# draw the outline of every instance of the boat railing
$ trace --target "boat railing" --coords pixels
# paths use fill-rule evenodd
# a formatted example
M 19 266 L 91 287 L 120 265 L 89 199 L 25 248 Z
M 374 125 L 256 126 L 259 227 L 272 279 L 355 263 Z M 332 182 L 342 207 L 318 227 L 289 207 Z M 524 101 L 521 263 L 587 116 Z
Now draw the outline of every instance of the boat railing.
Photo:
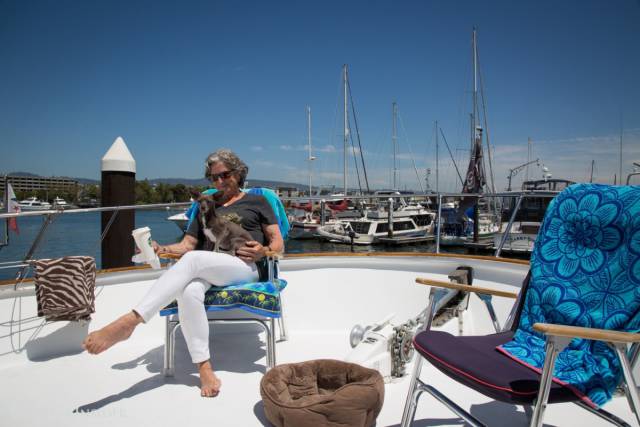
M 401 194 L 332 196 L 292 197 L 281 197 L 285 204 L 302 200 L 320 203 L 321 224 L 325 224 L 325 207 L 328 202 L 345 199 L 350 200 L 378 200 L 382 199 L 389 202 L 389 206 L 393 207 L 396 199 L 402 199 L 416 201 L 435 201 L 437 207 L 436 220 L 436 230 L 441 230 L 442 222 L 442 208 L 443 200 L 463 198 L 490 199 L 500 200 L 506 198 L 516 198 L 516 203 L 501 241 L 495 252 L 495 256 L 500 256 L 505 243 L 523 199 L 528 198 L 553 198 L 558 192 L 535 191 L 517 191 L 497 193 L 457 193 L 453 192 Z M 10 218 L 43 216 L 44 220 L 31 245 L 25 256 L 20 261 L 0 262 L 0 270 L 9 268 L 20 269 L 16 277 L 17 282 L 25 277 L 24 272 L 34 261 L 32 257 L 40 245 L 49 226 L 58 216 L 104 212 L 115 212 L 100 235 L 99 244 L 104 239 L 117 215 L 121 211 L 132 210 L 185 209 L 193 202 L 178 202 L 176 203 L 165 203 L 70 209 L 57 209 L 11 213 L 0 213 L 0 220 L 5 220 Z M 440 233 L 436 232 L 435 252 L 440 254 Z M 393 208 L 390 208 L 390 219 L 393 219 Z
M 628 174 L 626 181 L 626 185 L 629 185 L 630 183 L 631 178 L 635 176 L 640 176 L 640 172 L 635 172 Z
M 117 216 L 118 212 L 129 210 L 140 210 L 177 209 L 189 207 L 192 202 L 177 202 L 175 203 L 167 203 L 136 205 L 128 205 L 88 208 L 66 209 L 61 208 L 46 210 L 21 212 L 15 213 L 0 213 L 0 220 L 14 218 L 43 216 L 43 222 L 34 239 L 22 260 L 16 261 L 0 262 L 0 270 L 11 269 L 18 269 L 15 279 L 16 286 L 25 278 L 27 269 L 32 266 L 34 262 L 33 255 L 39 247 L 50 225 L 61 215 L 68 215 L 94 213 L 109 212 L 114 212 L 101 234 L 97 244 L 100 244 L 104 239 Z M 6 239 L 0 247 L 0 249 L 8 244 L 8 233 Z
M 143 205 L 128 205 L 104 207 L 65 209 L 57 209 L 30 211 L 15 213 L 0 213 L 0 219 L 19 217 L 52 215 L 88 213 L 120 211 L 125 210 L 148 210 L 184 208 L 190 206 L 192 202 L 176 202 L 172 203 L 147 204 Z

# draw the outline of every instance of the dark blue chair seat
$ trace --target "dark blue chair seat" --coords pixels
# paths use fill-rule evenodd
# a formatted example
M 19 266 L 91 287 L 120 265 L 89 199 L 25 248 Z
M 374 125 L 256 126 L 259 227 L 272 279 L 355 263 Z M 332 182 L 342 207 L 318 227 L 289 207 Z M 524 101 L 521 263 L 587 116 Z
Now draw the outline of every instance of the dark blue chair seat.
M 448 333 L 439 331 L 426 331 L 417 334 L 414 340 L 415 349 L 434 366 L 451 378 L 487 396 L 500 401 L 518 404 L 531 404 L 537 398 L 540 386 L 540 375 L 529 368 L 515 361 L 509 361 L 505 355 L 496 350 L 496 347 L 511 340 L 513 336 L 512 331 L 484 336 L 454 336 Z M 578 399 L 576 395 L 568 389 L 554 382 L 551 387 L 549 403 L 558 402 L 574 401 Z

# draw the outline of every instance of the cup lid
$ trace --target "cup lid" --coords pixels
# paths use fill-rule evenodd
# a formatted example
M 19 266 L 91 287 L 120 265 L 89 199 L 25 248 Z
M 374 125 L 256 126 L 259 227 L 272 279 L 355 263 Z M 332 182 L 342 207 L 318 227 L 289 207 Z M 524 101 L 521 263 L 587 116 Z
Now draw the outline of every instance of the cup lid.
M 138 228 L 133 230 L 132 233 L 132 235 L 137 234 L 141 234 L 145 232 L 149 232 L 151 231 L 149 227 L 145 226 L 145 227 Z

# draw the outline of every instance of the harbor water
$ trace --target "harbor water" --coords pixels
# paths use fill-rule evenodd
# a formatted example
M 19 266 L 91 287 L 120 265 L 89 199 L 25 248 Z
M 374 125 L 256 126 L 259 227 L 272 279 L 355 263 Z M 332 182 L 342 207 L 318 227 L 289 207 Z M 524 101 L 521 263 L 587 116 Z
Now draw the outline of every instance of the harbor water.
M 100 223 L 100 213 L 60 214 L 48 227 L 37 249 L 33 255 L 33 259 L 53 258 L 74 255 L 87 255 L 95 257 L 99 269 L 101 264 Z M 341 252 L 373 252 L 378 251 L 435 252 L 435 244 L 431 243 L 399 246 L 355 246 L 310 240 L 290 240 L 286 242 L 286 253 Z M 19 234 L 10 231 L 8 246 L 0 247 L 0 266 L 7 262 L 24 260 L 42 225 L 44 217 L 32 216 L 18 218 Z M 182 237 L 182 233 L 176 225 L 166 218 L 181 211 L 161 209 L 157 210 L 136 210 L 135 227 L 148 226 L 151 230 L 153 239 L 161 243 L 171 243 L 179 241 Z M 17 269 L 1 268 L 0 273 L 0 280 L 14 279 Z M 466 253 L 465 248 L 441 248 L 442 252 Z

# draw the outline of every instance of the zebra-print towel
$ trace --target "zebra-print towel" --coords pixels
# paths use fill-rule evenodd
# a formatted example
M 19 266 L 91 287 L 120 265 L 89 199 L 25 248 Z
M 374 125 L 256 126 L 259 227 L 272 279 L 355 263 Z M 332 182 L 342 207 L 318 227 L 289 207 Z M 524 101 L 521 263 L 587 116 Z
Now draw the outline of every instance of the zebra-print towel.
M 92 257 L 84 256 L 70 256 L 61 258 L 39 260 L 35 262 L 36 273 L 35 278 L 38 317 L 44 317 L 49 321 L 67 321 L 86 320 L 90 319 L 90 314 L 95 312 L 95 297 L 94 293 L 96 273 L 95 261 Z

